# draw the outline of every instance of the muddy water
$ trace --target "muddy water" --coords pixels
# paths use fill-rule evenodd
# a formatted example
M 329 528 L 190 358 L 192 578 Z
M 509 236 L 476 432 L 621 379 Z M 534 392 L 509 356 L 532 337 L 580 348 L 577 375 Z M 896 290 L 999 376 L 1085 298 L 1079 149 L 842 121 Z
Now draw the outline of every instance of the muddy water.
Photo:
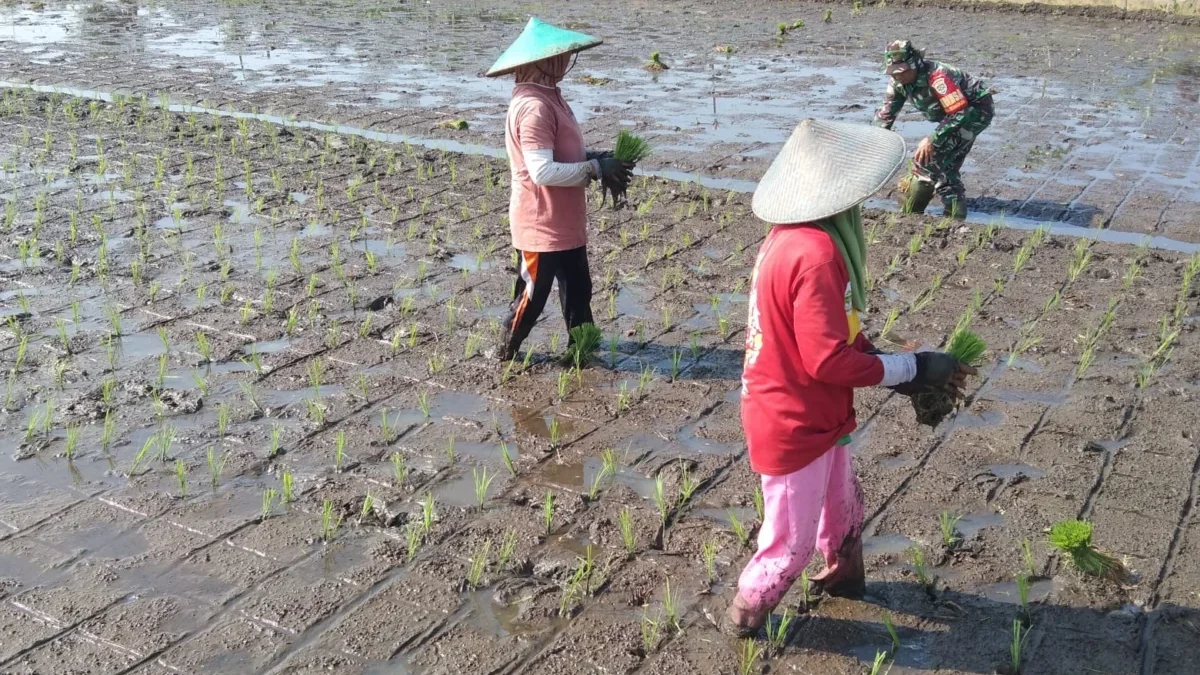
M 1038 16 L 991 16 L 986 27 L 967 15 L 943 12 L 937 21 L 969 36 L 970 50 L 929 42 L 933 53 L 984 74 L 997 89 L 999 115 L 966 166 L 974 209 L 988 214 L 1119 230 L 1193 242 L 1198 238 L 1189 225 L 1197 209 L 1197 156 L 1189 119 L 1197 89 L 1195 71 L 1182 66 L 1194 57 L 1198 31 L 1180 26 L 1160 31 L 1134 24 L 1136 38 L 1101 49 L 1090 38 L 1105 21 L 1057 16 L 1053 33 L 1046 33 Z M 45 78 L 47 63 L 59 61 L 59 85 L 96 81 L 83 75 L 98 67 L 82 60 L 88 51 L 130 42 L 141 64 L 137 74 L 150 91 L 187 90 L 196 100 L 229 98 L 223 88 L 234 89 L 261 109 L 272 108 L 301 119 L 404 118 L 394 111 L 412 111 L 425 133 L 438 131 L 437 118 L 462 117 L 471 123 L 469 147 L 498 147 L 508 83 L 477 77 L 526 16 L 517 6 L 480 13 L 476 7 L 400 8 L 368 35 L 355 29 L 363 8 L 346 7 L 324 13 L 322 34 L 291 24 L 305 13 L 231 9 L 171 3 L 124 12 L 67 5 L 52 12 L 12 11 L 6 44 L 20 52 L 23 76 Z M 900 19 L 919 26 L 938 11 L 902 8 L 864 12 L 825 24 L 806 7 L 807 27 L 779 41 L 772 38 L 778 15 L 757 7 L 733 28 L 706 4 L 687 8 L 689 32 L 651 35 L 644 31 L 647 9 L 629 13 L 606 8 L 558 8 L 545 18 L 591 25 L 615 42 L 585 55 L 564 89 L 591 136 L 611 136 L 613 124 L 638 127 L 659 150 L 647 167 L 675 180 L 730 178 L 711 187 L 748 189 L 800 116 L 868 121 L 883 88 L 873 36 Z M 641 54 L 661 50 L 672 68 L 655 76 L 643 71 Z M 914 143 L 931 128 L 909 115 L 899 129 Z M 391 48 L 428 35 L 441 36 L 439 49 Z M 114 24 L 123 28 L 118 38 L 103 31 Z M 733 46 L 732 54 L 714 52 L 716 44 Z M 304 90 L 315 106 L 293 98 Z

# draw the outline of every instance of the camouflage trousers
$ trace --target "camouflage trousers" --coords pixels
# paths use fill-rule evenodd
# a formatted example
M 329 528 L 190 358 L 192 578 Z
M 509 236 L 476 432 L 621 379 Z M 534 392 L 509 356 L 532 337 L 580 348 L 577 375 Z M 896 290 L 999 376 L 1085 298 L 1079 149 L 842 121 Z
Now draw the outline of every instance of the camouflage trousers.
M 946 139 L 941 146 L 935 148 L 929 161 L 922 163 L 914 162 L 913 173 L 921 180 L 934 183 L 936 193 L 944 200 L 951 197 L 965 198 L 965 189 L 961 177 L 961 168 L 978 135 L 990 125 L 994 111 L 990 94 L 964 112 L 965 118 L 958 131 Z

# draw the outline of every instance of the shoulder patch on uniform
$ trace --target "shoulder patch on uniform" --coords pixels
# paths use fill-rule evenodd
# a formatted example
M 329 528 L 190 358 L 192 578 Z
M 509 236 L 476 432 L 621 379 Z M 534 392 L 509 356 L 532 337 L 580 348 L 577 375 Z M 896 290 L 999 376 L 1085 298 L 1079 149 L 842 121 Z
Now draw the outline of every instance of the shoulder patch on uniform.
M 939 69 L 929 75 L 929 84 L 937 95 L 939 103 L 946 114 L 952 114 L 963 111 L 969 103 L 961 89 L 947 73 Z

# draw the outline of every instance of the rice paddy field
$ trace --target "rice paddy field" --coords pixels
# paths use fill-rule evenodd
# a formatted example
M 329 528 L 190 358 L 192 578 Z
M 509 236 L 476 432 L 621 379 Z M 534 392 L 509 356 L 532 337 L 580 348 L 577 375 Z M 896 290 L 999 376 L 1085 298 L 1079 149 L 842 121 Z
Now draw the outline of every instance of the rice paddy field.
M 1052 14 L 907 5 L 617 1 L 583 3 L 199 2 L 8 3 L 0 6 L 0 386 L 0 674 L 167 674 L 171 673 L 518 674 L 974 673 L 1184 675 L 1200 660 L 1200 407 L 1196 59 L 1199 30 L 1178 17 Z M 866 500 L 867 598 L 824 598 L 798 583 L 759 638 L 738 642 L 716 631 L 762 517 L 740 427 L 739 388 L 748 276 L 765 227 L 750 214 L 748 190 L 801 116 L 867 120 L 884 89 L 877 54 L 902 26 L 934 53 L 997 82 L 997 118 L 966 165 L 970 222 L 895 214 L 884 192 L 866 213 L 871 281 L 866 332 L 881 347 L 940 346 L 964 322 L 989 345 L 964 405 L 935 429 L 918 425 L 910 401 L 885 389 L 861 391 L 853 451 Z M 591 193 L 589 249 L 600 343 L 590 364 L 564 365 L 567 334 L 552 306 L 514 363 L 491 358 L 516 274 L 506 218 L 510 180 L 501 148 L 507 83 L 478 78 L 531 14 L 604 37 L 607 45 L 583 54 L 564 86 L 593 148 L 611 144 L 621 128 L 641 134 L 653 150 L 619 212 Z M 1089 575 L 1051 541 L 1051 526 L 1074 518 L 1092 523 L 1090 543 L 1123 565 L 1127 574 Z M 914 141 L 930 127 L 907 112 L 898 129 Z M 644 69 L 654 51 L 668 70 Z

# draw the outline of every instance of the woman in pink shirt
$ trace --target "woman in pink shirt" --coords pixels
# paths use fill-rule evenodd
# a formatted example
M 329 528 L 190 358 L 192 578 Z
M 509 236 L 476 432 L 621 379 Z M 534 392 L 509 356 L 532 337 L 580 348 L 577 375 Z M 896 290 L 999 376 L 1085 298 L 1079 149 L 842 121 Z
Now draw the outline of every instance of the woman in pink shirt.
M 752 470 L 761 475 L 765 511 L 756 552 L 743 571 L 723 628 L 742 636 L 755 634 L 809 563 L 815 546 L 823 555 L 827 567 L 813 578 L 814 586 L 831 595 L 860 597 L 865 589 L 862 551 L 863 497 L 852 468 L 849 441 L 856 424 L 853 401 L 855 387 L 886 386 L 908 395 L 925 387 L 944 387 L 957 397 L 971 369 L 947 354 L 936 352 L 882 354 L 861 333 L 858 314 L 866 308 L 865 247 L 859 205 L 883 186 L 904 160 L 905 144 L 896 133 L 863 125 L 805 120 L 799 125 L 762 179 L 751 203 L 756 217 L 773 225 L 759 251 L 751 281 L 741 402 L 743 426 Z
M 596 179 L 628 185 L 632 166 L 613 159 L 610 153 L 591 153 L 586 150 L 581 130 L 558 85 L 570 69 L 574 54 L 602 43 L 597 38 L 551 26 L 534 18 L 487 74 L 493 77 L 513 73 L 516 81 L 507 116 L 505 140 L 510 163 L 512 190 L 509 215 L 513 245 L 519 255 L 519 271 L 499 353 L 501 360 L 513 359 L 538 319 L 557 278 L 560 303 L 568 330 L 593 321 L 590 305 L 592 289 L 587 257 L 587 186 Z

